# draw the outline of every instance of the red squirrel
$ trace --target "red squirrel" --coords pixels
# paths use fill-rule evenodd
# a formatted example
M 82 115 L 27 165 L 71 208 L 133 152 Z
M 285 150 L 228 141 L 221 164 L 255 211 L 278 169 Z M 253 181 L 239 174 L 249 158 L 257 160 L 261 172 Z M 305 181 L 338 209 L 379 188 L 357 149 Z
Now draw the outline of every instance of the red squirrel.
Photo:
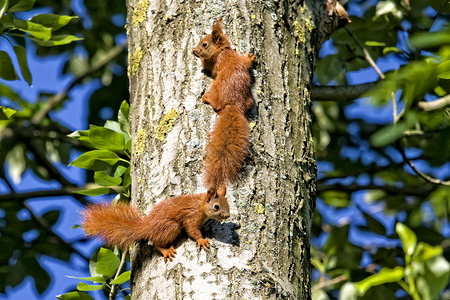
M 241 114 L 235 106 L 228 105 L 223 110 L 218 111 L 218 117 L 214 129 L 210 134 L 208 143 L 206 147 L 205 156 L 203 161 L 204 175 L 204 182 L 207 187 L 220 187 L 230 182 L 234 182 L 242 166 L 249 147 L 249 135 L 247 119 Z
M 241 56 L 233 49 L 227 36 L 223 33 L 220 18 L 214 26 L 211 34 L 203 38 L 193 50 L 194 55 L 200 58 L 203 66 L 206 70 L 210 71 L 214 79 L 210 91 L 202 96 L 203 103 L 208 103 L 218 114 L 218 120 L 209 138 L 203 163 L 204 169 L 204 183 L 209 187 L 219 187 L 235 180 L 242 166 L 249 147 L 249 137 L 247 120 L 244 116 L 245 112 L 253 105 L 250 89 L 251 81 L 249 71 L 256 56 L 249 54 Z
M 251 81 L 249 71 L 256 56 L 250 53 L 244 56 L 239 55 L 235 50 L 231 48 L 231 44 L 228 38 L 223 32 L 220 24 L 221 17 L 214 26 L 211 34 L 203 38 L 196 47 L 192 49 L 194 54 L 201 59 L 204 69 L 210 71 L 214 80 L 209 92 L 202 96 L 203 103 L 208 103 L 217 112 L 225 108 L 226 105 L 235 105 L 243 115 L 247 110 L 253 106 L 250 89 Z
M 135 242 L 142 240 L 148 240 L 153 242 L 153 246 L 162 253 L 165 262 L 172 261 L 176 253 L 173 243 L 183 230 L 198 243 L 199 249 L 210 247 L 208 240 L 202 238 L 201 229 L 207 219 L 225 220 L 230 216 L 228 200 L 225 198 L 226 188 L 225 186 L 217 190 L 211 187 L 206 194 L 184 195 L 168 198 L 155 206 L 148 216 L 142 217 L 137 208 L 129 204 L 117 204 L 109 205 L 105 203 L 89 205 L 82 213 L 84 218 L 83 227 L 87 234 L 91 236 L 98 236 L 110 244 L 117 245 L 125 249 Z

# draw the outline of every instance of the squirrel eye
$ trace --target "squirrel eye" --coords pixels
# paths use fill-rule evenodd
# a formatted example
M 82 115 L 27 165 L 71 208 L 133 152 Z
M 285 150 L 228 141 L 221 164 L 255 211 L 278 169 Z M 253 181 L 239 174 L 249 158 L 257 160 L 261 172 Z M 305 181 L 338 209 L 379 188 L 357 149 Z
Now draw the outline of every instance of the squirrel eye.
M 207 42 L 205 42 L 201 45 L 204 47 L 206 47 L 208 45 Z
M 220 207 L 219 206 L 218 204 L 214 204 L 214 208 L 217 212 L 218 211 Z

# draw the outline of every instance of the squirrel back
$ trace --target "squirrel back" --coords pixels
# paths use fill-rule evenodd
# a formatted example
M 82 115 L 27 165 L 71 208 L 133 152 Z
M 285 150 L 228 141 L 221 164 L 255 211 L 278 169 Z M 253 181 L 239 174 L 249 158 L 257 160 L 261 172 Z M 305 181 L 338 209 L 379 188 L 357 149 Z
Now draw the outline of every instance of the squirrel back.
M 142 217 L 137 208 L 129 204 L 91 204 L 82 213 L 84 218 L 83 226 L 88 236 L 99 236 L 108 244 L 118 245 L 123 248 L 129 247 L 132 243 L 142 240 L 149 240 L 164 256 L 165 261 L 174 257 L 176 252 L 171 245 L 184 230 L 203 248 L 209 247 L 209 242 L 202 238 L 201 231 L 204 222 L 208 219 L 224 220 L 229 217 L 229 205 L 225 196 L 227 188 L 216 189 L 211 187 L 206 194 L 185 195 L 169 198 L 157 204 L 148 216 Z
M 235 50 L 231 48 L 231 44 L 228 38 L 223 32 L 220 24 L 221 20 L 220 18 L 214 26 L 211 34 L 203 38 L 196 47 L 192 49 L 194 54 L 201 59 L 203 67 L 212 73 L 212 77 L 215 79 L 209 92 L 203 95 L 203 103 L 209 103 L 216 112 L 225 108 L 226 105 L 235 105 L 241 113 L 244 113 L 253 106 L 250 89 L 251 83 L 251 78 L 249 72 L 253 61 L 257 58 L 252 54 L 248 54 L 244 56 L 239 55 Z
M 249 143 L 249 135 L 247 119 L 243 116 L 235 106 L 228 105 L 218 113 L 218 118 L 213 130 L 210 134 L 208 143 L 206 147 L 206 153 L 203 161 L 204 169 L 204 182 L 207 187 L 220 187 L 224 185 L 228 182 L 234 182 L 242 166 L 248 151 Z

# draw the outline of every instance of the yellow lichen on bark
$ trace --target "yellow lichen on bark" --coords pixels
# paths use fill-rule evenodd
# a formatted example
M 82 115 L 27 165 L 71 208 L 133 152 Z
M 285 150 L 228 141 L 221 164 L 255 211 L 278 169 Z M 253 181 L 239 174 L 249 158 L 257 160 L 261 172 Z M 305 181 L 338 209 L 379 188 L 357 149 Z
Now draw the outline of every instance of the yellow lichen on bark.
M 167 135 L 172 129 L 173 127 L 173 122 L 177 119 L 178 115 L 178 113 L 175 109 L 171 109 L 164 117 L 158 125 L 155 131 L 155 138 L 161 141 L 162 142 L 164 142 Z
M 136 27 L 142 22 L 144 21 L 146 14 L 149 2 L 148 0 L 140 0 L 137 5 L 133 12 L 132 18 L 133 26 Z
M 139 130 L 136 137 L 133 142 L 133 155 L 138 156 L 140 156 L 143 152 L 144 154 L 145 149 L 146 133 L 148 132 L 144 129 L 139 129 Z

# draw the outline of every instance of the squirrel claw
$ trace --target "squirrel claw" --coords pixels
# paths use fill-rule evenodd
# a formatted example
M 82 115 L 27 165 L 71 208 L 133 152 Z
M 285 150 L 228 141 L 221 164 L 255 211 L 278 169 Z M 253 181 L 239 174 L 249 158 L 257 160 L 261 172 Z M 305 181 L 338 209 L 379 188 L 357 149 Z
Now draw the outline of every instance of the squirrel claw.
M 257 57 L 252 53 L 248 53 L 247 56 L 252 61 L 256 60 Z
M 208 93 L 207 93 L 203 95 L 202 96 L 202 102 L 203 104 L 208 103 L 209 105 L 209 100 Z
M 201 238 L 198 240 L 197 241 L 199 248 L 200 251 L 202 248 L 206 251 L 210 246 L 210 244 L 208 240 Z
M 164 257 L 164 262 L 167 263 L 167 259 L 170 259 L 168 260 L 173 261 L 173 258 L 175 258 L 176 250 L 175 250 L 172 245 L 169 249 L 160 249 Z

